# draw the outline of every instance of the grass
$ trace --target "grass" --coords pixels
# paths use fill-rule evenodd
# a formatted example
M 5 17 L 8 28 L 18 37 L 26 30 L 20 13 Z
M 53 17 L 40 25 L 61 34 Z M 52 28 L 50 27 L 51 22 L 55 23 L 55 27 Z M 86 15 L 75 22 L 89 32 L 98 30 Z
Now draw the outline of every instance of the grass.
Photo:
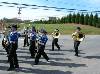
M 34 24 L 34 25 L 36 28 L 37 29 L 45 28 L 50 35 L 54 30 L 54 29 L 58 28 L 59 29 L 61 34 L 72 34 L 77 26 L 80 26 L 82 28 L 82 32 L 86 33 L 84 34 L 95 35 L 100 35 L 100 28 L 98 28 L 86 25 L 74 24 Z M 27 24 L 20 24 L 20 29 L 23 29 L 25 27 L 23 26 L 28 27 L 30 26 Z M 31 26 L 30 27 L 31 29 Z

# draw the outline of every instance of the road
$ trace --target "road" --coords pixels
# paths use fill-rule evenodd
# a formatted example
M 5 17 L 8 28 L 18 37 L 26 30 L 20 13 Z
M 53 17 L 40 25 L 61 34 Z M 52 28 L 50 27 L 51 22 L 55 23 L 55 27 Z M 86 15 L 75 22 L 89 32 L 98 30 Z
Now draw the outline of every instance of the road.
M 61 51 L 58 51 L 56 47 L 55 46 L 55 51 L 51 51 L 51 44 L 52 40 L 51 36 L 48 36 L 49 39 L 47 43 L 45 51 L 49 57 L 51 61 L 50 63 L 47 63 L 45 59 L 42 56 L 39 63 L 39 65 L 34 65 L 34 59 L 30 58 L 30 54 L 28 48 L 30 47 L 23 47 L 23 40 L 21 37 L 19 40 L 19 46 L 17 51 L 19 63 L 20 68 L 14 71 L 12 71 L 8 72 L 7 69 L 9 68 L 9 64 L 7 63 L 7 59 L 5 50 L 4 50 L 1 45 L 1 41 L 0 43 L 0 74 L 100 74 L 100 35 L 86 35 L 86 37 L 84 41 L 82 42 L 81 43 L 79 47 L 79 57 L 74 56 L 73 41 L 74 40 L 72 40 L 70 35 L 62 35 L 59 39 L 59 43 L 61 47 Z M 1 38 L 0 38 L 0 41 L 3 39 Z

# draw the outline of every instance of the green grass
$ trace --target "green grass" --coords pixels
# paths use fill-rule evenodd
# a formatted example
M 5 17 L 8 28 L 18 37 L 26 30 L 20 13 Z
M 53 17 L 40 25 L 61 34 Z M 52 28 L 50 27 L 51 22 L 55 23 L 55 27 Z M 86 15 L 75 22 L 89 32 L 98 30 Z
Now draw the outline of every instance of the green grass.
M 82 28 L 82 32 L 86 33 L 84 34 L 95 35 L 100 35 L 100 28 L 96 28 L 91 26 L 86 25 L 74 24 L 35 24 L 33 25 L 37 28 L 35 29 L 40 29 L 44 27 L 50 35 L 54 30 L 54 29 L 58 28 L 59 29 L 61 34 L 72 34 L 74 31 L 76 27 L 76 26 L 80 26 Z M 25 27 L 23 26 L 28 27 L 30 26 L 27 24 L 20 24 L 20 29 L 23 29 Z M 31 26 L 30 27 L 31 29 Z

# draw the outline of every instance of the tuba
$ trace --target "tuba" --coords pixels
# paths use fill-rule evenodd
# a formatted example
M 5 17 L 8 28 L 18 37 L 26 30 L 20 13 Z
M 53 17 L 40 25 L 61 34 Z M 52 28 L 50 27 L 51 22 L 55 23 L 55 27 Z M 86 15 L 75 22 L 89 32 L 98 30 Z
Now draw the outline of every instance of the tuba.
M 2 45 L 4 48 L 8 45 L 8 41 L 6 37 L 4 37 L 2 41 Z
M 52 32 L 52 37 L 55 38 L 59 38 L 60 34 L 59 32 L 54 32 L 53 34 Z
M 72 34 L 72 39 L 78 41 L 83 41 L 85 37 L 85 36 L 82 32 L 78 33 L 76 32 Z

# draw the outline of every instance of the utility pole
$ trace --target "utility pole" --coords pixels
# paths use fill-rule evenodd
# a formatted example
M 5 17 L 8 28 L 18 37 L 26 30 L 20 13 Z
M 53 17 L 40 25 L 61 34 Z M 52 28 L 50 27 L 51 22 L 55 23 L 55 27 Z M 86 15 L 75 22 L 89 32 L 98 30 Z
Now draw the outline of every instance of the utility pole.
M 18 13 L 19 17 L 17 18 L 21 19 L 21 15 L 20 17 L 21 13 L 22 7 L 17 7 L 18 9 Z

